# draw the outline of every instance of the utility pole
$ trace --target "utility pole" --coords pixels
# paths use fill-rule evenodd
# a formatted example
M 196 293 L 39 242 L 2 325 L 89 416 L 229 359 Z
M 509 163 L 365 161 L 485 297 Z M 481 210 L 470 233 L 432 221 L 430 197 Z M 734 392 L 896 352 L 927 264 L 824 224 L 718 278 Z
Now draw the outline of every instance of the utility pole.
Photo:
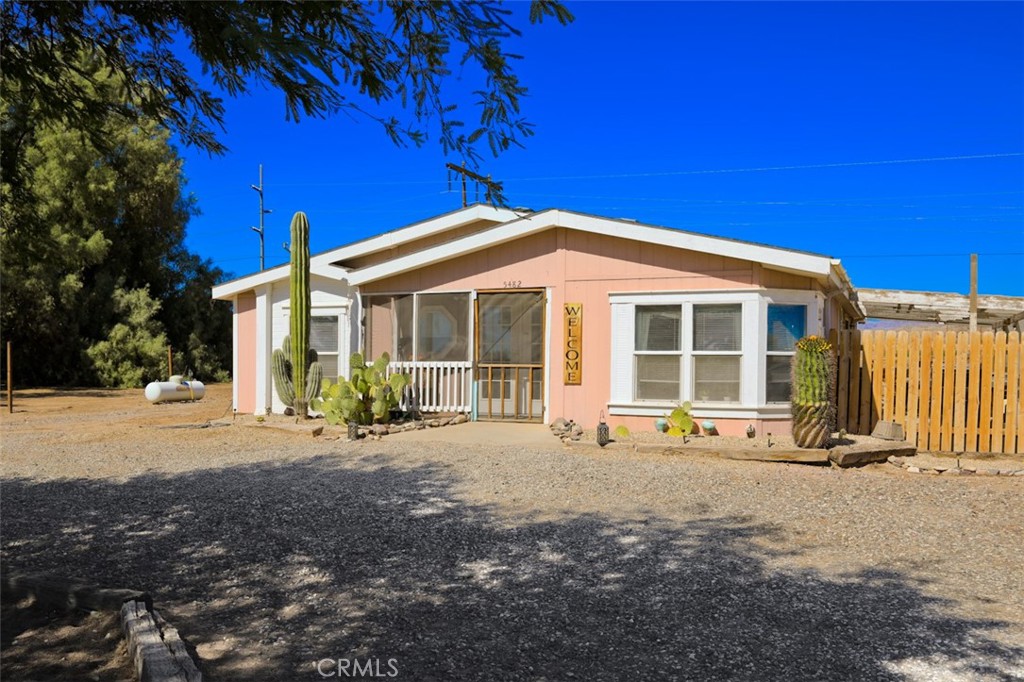
M 491 203 L 494 192 L 500 193 L 502 188 L 502 184 L 491 180 L 491 175 L 485 177 L 467 169 L 464 161 L 461 167 L 449 162 L 445 165 L 449 171 L 453 171 L 461 176 L 462 192 L 462 207 L 468 206 L 467 197 L 467 178 L 474 180 L 476 183 L 484 185 L 485 189 L 485 201 Z
M 272 210 L 264 209 L 263 181 L 262 176 L 262 164 L 259 165 L 259 185 L 251 185 L 249 186 L 259 194 L 260 213 L 259 220 L 259 227 L 251 227 L 252 230 L 258 233 L 260 240 L 260 271 L 264 270 L 265 266 L 264 251 L 264 215 L 272 213 Z

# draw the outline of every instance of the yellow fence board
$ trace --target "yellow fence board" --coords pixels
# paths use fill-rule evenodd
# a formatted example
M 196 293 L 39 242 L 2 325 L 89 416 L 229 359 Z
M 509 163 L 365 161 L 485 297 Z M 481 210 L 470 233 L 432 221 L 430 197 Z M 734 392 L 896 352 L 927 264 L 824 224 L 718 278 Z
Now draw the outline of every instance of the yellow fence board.
M 837 357 L 836 361 L 837 365 L 837 429 L 843 429 L 848 431 L 848 415 L 850 391 L 849 380 L 849 354 L 850 350 L 849 331 L 841 331 L 838 336 L 835 346 Z
M 969 342 L 969 335 L 965 332 L 957 333 L 954 400 L 954 433 L 952 450 L 956 452 L 966 452 L 967 394 L 967 377 Z
M 873 334 L 869 332 L 862 332 L 861 341 L 860 366 L 860 393 L 858 423 L 858 433 L 866 435 L 870 434 L 872 426 L 871 419 L 872 406 L 871 363 L 873 356 Z
M 980 362 L 980 386 L 979 403 L 980 407 L 979 424 L 979 452 L 991 452 L 991 418 L 993 355 L 993 332 L 983 332 L 982 337 L 982 352 Z
M 882 415 L 881 419 L 892 421 L 895 417 L 896 367 L 896 349 L 897 335 L 895 331 L 887 331 L 885 335 L 884 354 L 884 391 Z
M 919 417 L 918 426 L 917 442 L 920 449 L 928 450 L 928 437 L 930 425 L 929 408 L 930 410 L 931 384 L 932 338 L 931 334 L 926 334 L 921 335 L 921 354 L 919 408 L 918 413 Z
M 956 353 L 956 333 L 945 333 L 944 337 L 943 366 L 943 395 L 942 399 L 943 411 L 942 427 L 940 439 L 939 449 L 943 451 L 952 451 L 954 414 L 954 396 Z
M 908 377 L 907 420 L 904 426 L 904 431 L 908 441 L 913 443 L 917 443 L 919 394 L 920 378 L 920 334 L 915 333 L 910 336 L 908 344 Z
M 1021 453 L 1021 449 L 1017 444 L 1017 440 L 1024 440 L 1018 436 L 1019 423 L 1017 418 L 1021 363 L 1020 358 L 1020 334 L 1012 331 L 1007 338 L 1007 346 L 1006 416 L 1004 438 L 1004 453 Z
M 1024 454 L 1024 377 L 1020 376 L 1024 371 L 1024 336 L 1019 341 L 1017 355 L 1017 361 L 1019 386 L 1018 386 L 1016 406 L 1016 429 L 1017 435 L 1016 454 Z M 1012 406 L 1008 409 L 1014 409 Z
M 942 405 L 944 361 L 944 343 L 943 334 L 937 332 L 932 335 L 932 364 L 931 387 L 930 424 L 928 443 L 928 449 L 932 451 L 940 451 L 940 436 L 943 417 Z
M 999 331 L 994 335 L 994 348 L 992 382 L 991 431 L 990 452 L 1006 452 L 1003 441 L 1006 404 L 1006 361 L 1007 341 L 1005 332 Z
M 969 349 L 967 387 L 968 408 L 966 414 L 967 419 L 965 451 L 978 452 L 978 429 L 980 409 L 979 401 L 981 393 L 980 380 L 981 332 L 970 332 L 969 337 Z
M 895 394 L 893 402 L 893 419 L 902 424 L 906 424 L 907 406 L 907 390 L 908 332 L 900 331 L 897 335 L 895 365 Z

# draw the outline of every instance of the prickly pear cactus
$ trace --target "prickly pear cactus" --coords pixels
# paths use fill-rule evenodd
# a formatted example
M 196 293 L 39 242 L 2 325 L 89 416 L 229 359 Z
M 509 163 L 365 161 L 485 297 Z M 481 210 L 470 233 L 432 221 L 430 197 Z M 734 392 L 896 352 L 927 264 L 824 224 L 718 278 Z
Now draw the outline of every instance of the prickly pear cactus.
M 835 417 L 834 393 L 835 363 L 832 346 L 826 339 L 814 335 L 798 340 L 792 367 L 791 405 L 793 438 L 796 445 L 802 448 L 823 448 L 830 435 Z

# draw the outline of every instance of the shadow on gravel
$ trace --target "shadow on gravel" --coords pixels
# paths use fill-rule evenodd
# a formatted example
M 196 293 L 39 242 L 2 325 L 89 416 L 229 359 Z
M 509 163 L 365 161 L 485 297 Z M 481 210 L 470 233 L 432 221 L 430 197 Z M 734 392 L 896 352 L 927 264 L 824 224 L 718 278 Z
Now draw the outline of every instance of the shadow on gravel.
M 946 674 L 1008 680 L 1023 672 L 1024 648 L 1003 646 L 986 634 L 1002 624 L 951 616 L 903 575 L 879 571 L 836 580 L 814 573 L 769 571 L 759 538 L 772 538 L 778 531 L 743 518 L 697 518 L 689 522 L 629 522 L 592 515 L 503 527 L 486 506 L 467 505 L 454 494 L 451 474 L 441 466 L 403 468 L 396 458 L 338 456 L 201 471 L 184 475 L 139 477 L 128 482 L 4 480 L 3 485 L 3 568 L 79 576 L 104 586 L 145 589 L 201 654 L 206 679 L 321 680 L 313 662 L 324 658 L 379 662 L 370 672 L 411 680 L 626 679 L 883 680 Z M 334 661 L 321 661 L 322 670 L 342 678 Z

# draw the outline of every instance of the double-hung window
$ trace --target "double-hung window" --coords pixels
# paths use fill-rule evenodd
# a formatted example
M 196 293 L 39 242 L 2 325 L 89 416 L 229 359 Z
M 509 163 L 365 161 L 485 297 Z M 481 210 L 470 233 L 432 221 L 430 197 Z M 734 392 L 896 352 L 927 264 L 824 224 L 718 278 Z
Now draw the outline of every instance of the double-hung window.
M 682 309 L 680 305 L 637 305 L 635 311 L 634 373 L 635 378 L 634 397 L 635 401 L 679 401 L 680 395 L 682 346 Z
M 700 402 L 712 402 L 731 403 L 740 401 L 742 346 L 742 304 L 737 304 L 693 305 L 693 397 Z
M 322 365 L 324 377 L 334 380 L 338 376 L 339 360 L 339 317 L 335 315 L 328 316 L 313 314 L 310 319 L 310 330 L 309 347 L 317 352 L 318 362 Z
M 782 403 L 789 402 L 791 397 L 791 367 L 796 341 L 805 336 L 807 307 L 803 305 L 780 305 L 768 304 L 767 309 L 767 335 L 766 380 L 766 403 Z

